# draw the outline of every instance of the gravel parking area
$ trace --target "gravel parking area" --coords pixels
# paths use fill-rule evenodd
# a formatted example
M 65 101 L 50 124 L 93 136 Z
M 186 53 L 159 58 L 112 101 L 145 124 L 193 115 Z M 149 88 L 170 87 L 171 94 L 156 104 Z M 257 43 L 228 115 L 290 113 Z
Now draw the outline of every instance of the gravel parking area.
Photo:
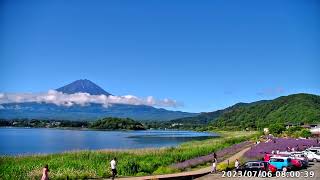
M 276 177 L 266 178 L 248 177 L 222 177 L 223 174 L 222 173 L 214 174 L 210 174 L 196 179 L 199 180 L 213 180 L 211 179 L 219 180 L 223 180 L 221 179 L 227 180 L 225 179 L 246 180 L 248 179 L 253 180 L 264 180 L 268 179 L 272 180 L 283 179 L 305 180 L 305 179 L 320 180 L 320 162 L 315 163 L 311 162 L 310 163 L 310 167 L 306 168 L 308 169 L 303 169 L 298 172 L 300 172 L 300 177 L 296 177 L 299 173 L 291 173 L 291 176 L 289 172 L 288 171 L 288 175 L 285 177 Z M 310 178 L 310 174 L 311 171 L 314 172 L 314 176 Z M 307 176 L 308 175 L 309 177 L 305 177 L 303 176 Z

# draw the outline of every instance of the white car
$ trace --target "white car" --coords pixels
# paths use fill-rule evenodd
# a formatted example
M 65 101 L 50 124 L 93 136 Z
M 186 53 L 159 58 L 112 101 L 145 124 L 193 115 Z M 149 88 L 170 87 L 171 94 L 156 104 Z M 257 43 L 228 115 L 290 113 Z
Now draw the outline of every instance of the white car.
M 305 154 L 309 152 L 318 153 L 320 153 L 320 148 L 314 147 L 310 148 L 309 148 L 304 151 Z
M 281 151 L 277 154 L 289 155 L 293 152 L 284 151 Z
M 311 147 L 308 149 L 320 149 L 320 147 Z
M 317 151 L 307 150 L 306 149 L 305 154 L 307 157 L 309 161 L 311 161 L 315 162 L 320 161 L 320 151 Z

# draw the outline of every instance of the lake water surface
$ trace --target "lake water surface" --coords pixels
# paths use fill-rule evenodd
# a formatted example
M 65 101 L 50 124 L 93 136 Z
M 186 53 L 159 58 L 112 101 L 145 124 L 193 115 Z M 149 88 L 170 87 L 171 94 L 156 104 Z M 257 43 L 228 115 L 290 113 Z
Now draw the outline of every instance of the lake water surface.
M 38 128 L 0 128 L 0 155 L 10 155 L 48 153 L 55 153 L 67 151 L 78 150 L 117 149 L 147 148 L 156 147 L 164 147 L 175 146 L 181 143 L 192 140 L 197 140 L 210 138 L 218 136 L 213 133 L 208 133 L 188 131 L 158 130 L 132 131 L 104 131 L 82 130 L 68 130 L 60 129 Z

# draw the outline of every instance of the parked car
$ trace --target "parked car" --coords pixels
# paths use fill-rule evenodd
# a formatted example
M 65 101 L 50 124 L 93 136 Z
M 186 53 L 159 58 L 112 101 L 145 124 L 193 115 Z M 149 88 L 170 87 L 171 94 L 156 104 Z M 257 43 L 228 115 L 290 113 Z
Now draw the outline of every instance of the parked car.
M 305 151 L 305 155 L 306 155 L 309 161 L 311 161 L 315 162 L 320 161 L 320 151 L 319 151 L 307 150 L 309 151 Z
M 310 147 L 309 149 L 320 149 L 320 147 L 316 147 L 318 146 L 314 147 Z
M 266 168 L 266 171 L 271 171 L 272 173 L 276 173 L 277 169 L 275 166 L 270 164 L 269 162 L 265 161 L 260 161 L 263 162 Z
M 309 167 L 309 160 L 305 161 L 306 160 L 301 160 L 302 166 L 302 168 L 306 168 Z
M 293 152 L 285 151 L 281 151 L 277 154 L 285 154 L 289 155 Z
M 301 160 L 302 166 L 303 168 L 304 166 L 304 168 L 309 166 L 309 161 L 306 155 L 301 152 L 292 152 L 289 157 L 296 159 Z
M 303 167 L 303 163 L 300 158 L 290 157 L 292 155 L 290 154 L 267 154 L 264 156 L 264 160 L 267 161 L 269 161 L 271 157 L 283 157 L 291 158 L 291 163 L 293 167 L 291 168 L 300 169 Z
M 320 148 L 316 147 L 311 147 L 313 148 L 309 148 L 304 151 L 305 152 L 309 152 L 320 153 Z
M 302 161 L 298 159 L 291 158 L 291 162 L 292 164 L 294 169 L 301 169 L 302 167 Z
M 277 168 L 277 170 L 281 170 L 286 172 L 287 171 L 292 169 L 293 167 L 292 161 L 290 157 L 286 157 L 274 156 L 272 157 L 270 157 L 269 163 Z
M 267 171 L 267 172 L 269 171 L 273 173 L 275 173 L 277 170 L 277 168 L 269 163 L 270 162 L 262 161 L 249 161 L 247 162 L 243 165 L 239 167 L 240 168 L 235 171 L 243 171 L 241 172 L 248 171 L 258 171 L 256 172 L 263 171 Z

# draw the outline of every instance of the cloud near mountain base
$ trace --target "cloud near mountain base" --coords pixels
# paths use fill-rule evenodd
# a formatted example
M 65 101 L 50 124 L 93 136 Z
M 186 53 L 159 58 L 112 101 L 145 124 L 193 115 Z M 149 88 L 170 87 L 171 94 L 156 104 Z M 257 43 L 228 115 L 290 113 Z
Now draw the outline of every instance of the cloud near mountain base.
M 13 103 L 33 102 L 44 103 L 52 103 L 61 106 L 83 105 L 84 106 L 93 103 L 100 104 L 106 107 L 113 104 L 122 104 L 139 105 L 143 105 L 163 107 L 176 107 L 180 106 L 175 100 L 167 99 L 167 98 L 160 100 L 156 99 L 151 96 L 144 98 L 140 98 L 132 95 L 120 96 L 115 96 L 109 95 L 111 96 L 101 95 L 91 95 L 87 93 L 83 93 L 67 94 L 54 90 L 50 90 L 45 93 L 0 93 L 0 104 Z

